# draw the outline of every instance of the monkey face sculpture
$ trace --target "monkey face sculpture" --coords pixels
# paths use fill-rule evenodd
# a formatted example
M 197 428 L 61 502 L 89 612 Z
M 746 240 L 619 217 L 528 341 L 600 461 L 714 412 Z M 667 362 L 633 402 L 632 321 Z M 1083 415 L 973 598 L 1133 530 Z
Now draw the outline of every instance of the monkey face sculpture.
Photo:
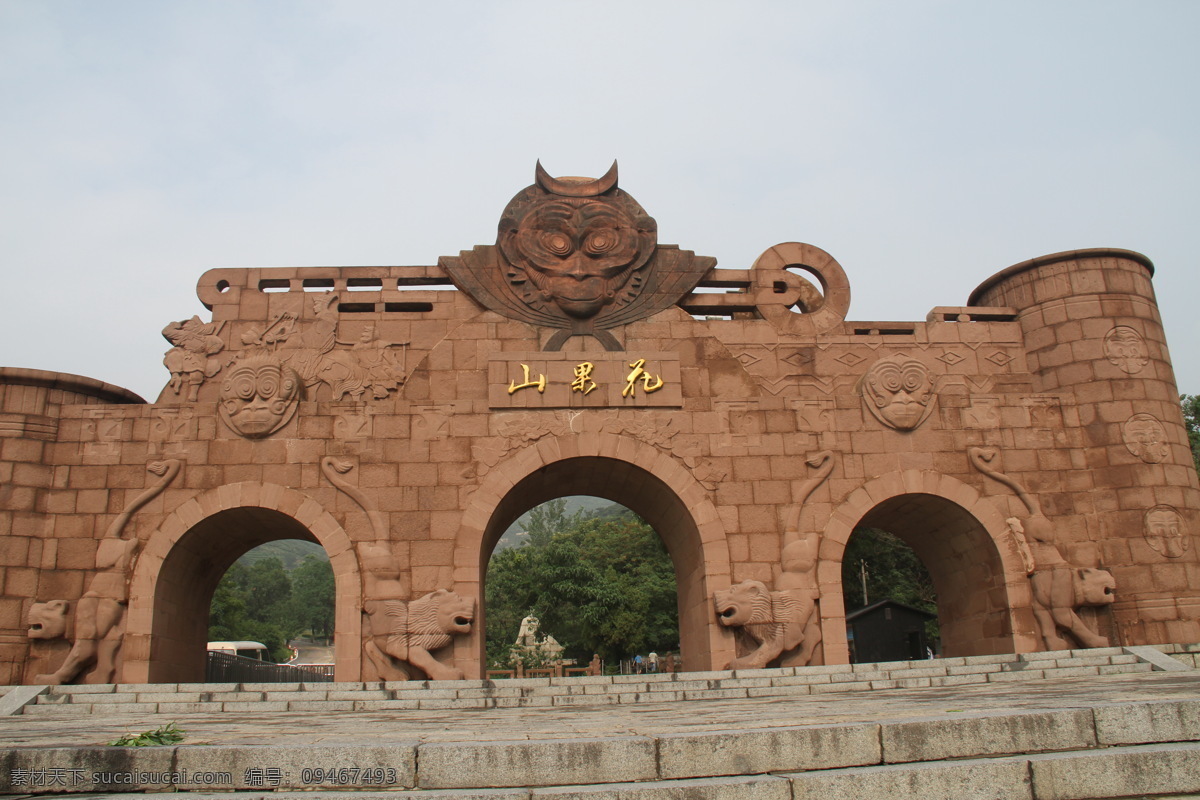
M 1154 464 L 1163 462 L 1169 454 L 1169 447 L 1166 441 L 1166 432 L 1161 422 L 1151 414 L 1139 413 L 1132 416 L 1123 426 L 1123 437 L 1126 447 L 1130 453 L 1144 462 Z
M 593 317 L 625 290 L 634 272 L 644 267 L 654 252 L 657 234 L 656 224 L 629 195 L 616 188 L 616 167 L 600 179 L 552 178 L 538 165 L 535 184 L 516 196 L 505 210 L 499 225 L 498 246 L 513 270 L 508 275 L 515 284 L 529 280 L 543 303 L 552 303 L 564 314 L 579 321 Z
M 242 361 L 231 369 L 222 386 L 219 408 L 220 417 L 233 431 L 247 438 L 262 438 L 282 428 L 291 418 L 298 407 L 301 381 L 296 373 L 273 358 L 265 356 L 253 356 Z
M 1105 355 L 1111 363 L 1127 374 L 1134 374 L 1140 371 L 1149 360 L 1145 341 L 1139 332 L 1129 326 L 1116 326 L 1105 336 L 1104 343 Z
M 934 382 L 927 367 L 916 359 L 897 355 L 877 361 L 860 381 L 860 390 L 869 411 L 883 424 L 900 431 L 909 431 L 919 426 L 932 412 L 936 398 Z
M 1181 515 L 1175 508 L 1165 505 L 1156 505 L 1145 512 L 1144 519 L 1145 537 L 1152 548 L 1161 555 L 1168 558 L 1178 558 L 1186 552 L 1188 541 L 1183 535 L 1183 521 Z

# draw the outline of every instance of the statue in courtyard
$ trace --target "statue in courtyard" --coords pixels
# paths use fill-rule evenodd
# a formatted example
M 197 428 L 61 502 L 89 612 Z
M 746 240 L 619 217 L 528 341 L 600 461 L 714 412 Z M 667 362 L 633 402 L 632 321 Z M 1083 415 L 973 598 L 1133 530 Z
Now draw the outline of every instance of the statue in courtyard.
M 552 177 L 537 163 L 534 183 L 512 199 L 502 214 L 495 247 L 483 246 L 440 261 L 457 286 L 487 308 L 512 319 L 558 330 L 545 345 L 545 351 L 558 351 L 572 335 L 595 336 L 609 352 L 625 349 L 609 330 L 667 309 L 692 290 L 716 260 L 657 243 L 657 224 L 633 198 L 617 187 L 617 163 L 600 179 Z
M 1023 519 L 1008 519 L 1009 529 L 1029 577 L 1033 602 L 1033 612 L 1042 639 L 1047 650 L 1070 649 L 1070 643 L 1059 634 L 1068 632 L 1082 647 L 1103 647 L 1109 644 L 1108 639 L 1091 630 L 1080 617 L 1077 610 L 1082 607 L 1110 605 L 1114 601 L 1115 579 L 1107 570 L 1071 567 L 1053 540 L 1053 526 L 1043 513 L 1037 500 L 1012 478 L 992 468 L 989 462 L 997 455 L 994 449 L 974 447 L 968 450 L 969 460 L 976 469 L 1013 490 L 1025 506 L 1028 516 Z

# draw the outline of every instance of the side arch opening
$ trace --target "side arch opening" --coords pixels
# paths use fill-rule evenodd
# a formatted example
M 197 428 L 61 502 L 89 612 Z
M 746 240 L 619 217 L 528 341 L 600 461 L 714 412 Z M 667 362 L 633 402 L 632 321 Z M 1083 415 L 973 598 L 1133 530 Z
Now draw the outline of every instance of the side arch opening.
M 204 681 L 210 605 L 218 582 L 238 557 L 261 545 L 278 540 L 299 540 L 319 544 L 330 558 L 336 592 L 334 635 L 335 681 L 361 680 L 361 622 L 357 604 L 362 590 L 355 553 L 345 532 L 318 504 L 300 493 L 280 487 L 245 485 L 213 491 L 190 501 L 168 517 L 150 538 L 134 569 L 122 680 L 126 682 L 182 683 Z M 266 493 L 268 503 L 247 501 L 246 496 Z M 222 509 L 221 497 L 231 502 Z
M 937 610 L 943 655 L 950 657 L 1015 652 L 1004 565 L 999 550 L 983 524 L 971 513 L 955 502 L 936 495 L 915 493 L 898 495 L 882 501 L 869 510 L 854 527 L 879 529 L 895 535 L 911 548 L 927 569 L 937 595 Z

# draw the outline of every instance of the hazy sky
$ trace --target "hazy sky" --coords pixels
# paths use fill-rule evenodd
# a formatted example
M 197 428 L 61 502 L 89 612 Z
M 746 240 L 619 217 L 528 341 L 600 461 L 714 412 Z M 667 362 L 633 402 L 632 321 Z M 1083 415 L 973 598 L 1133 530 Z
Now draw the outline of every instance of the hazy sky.
M 803 240 L 833 253 L 850 277 L 854 320 L 921 320 L 934 305 L 962 305 L 973 288 L 999 269 L 1035 256 L 1082 247 L 1122 247 L 1149 255 L 1181 391 L 1200 393 L 1200 276 L 1191 239 L 1200 217 L 1200 2 L 916 2 L 493 2 L 0 0 L 0 271 L 7 289 L 0 325 L 0 364 L 76 373 L 124 386 L 153 401 L 165 382 L 163 325 L 206 312 L 194 294 L 197 278 L 210 267 L 425 264 L 494 239 L 499 214 L 511 196 L 531 182 L 535 158 L 559 175 L 599 175 L 618 157 L 622 184 L 658 221 L 661 239 L 742 269 L 776 242 Z

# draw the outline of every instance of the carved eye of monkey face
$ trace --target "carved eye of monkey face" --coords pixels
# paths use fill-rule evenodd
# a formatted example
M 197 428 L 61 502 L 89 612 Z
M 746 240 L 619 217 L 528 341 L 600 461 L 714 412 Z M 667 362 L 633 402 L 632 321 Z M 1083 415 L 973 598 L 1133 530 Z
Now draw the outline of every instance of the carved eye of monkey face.
M 522 220 L 515 234 L 517 248 L 537 270 L 551 277 L 566 275 L 579 279 L 590 277 L 613 278 L 633 262 L 638 254 L 638 236 L 632 221 L 618 208 L 599 202 L 590 202 L 578 207 L 566 202 L 556 201 L 544 204 Z

